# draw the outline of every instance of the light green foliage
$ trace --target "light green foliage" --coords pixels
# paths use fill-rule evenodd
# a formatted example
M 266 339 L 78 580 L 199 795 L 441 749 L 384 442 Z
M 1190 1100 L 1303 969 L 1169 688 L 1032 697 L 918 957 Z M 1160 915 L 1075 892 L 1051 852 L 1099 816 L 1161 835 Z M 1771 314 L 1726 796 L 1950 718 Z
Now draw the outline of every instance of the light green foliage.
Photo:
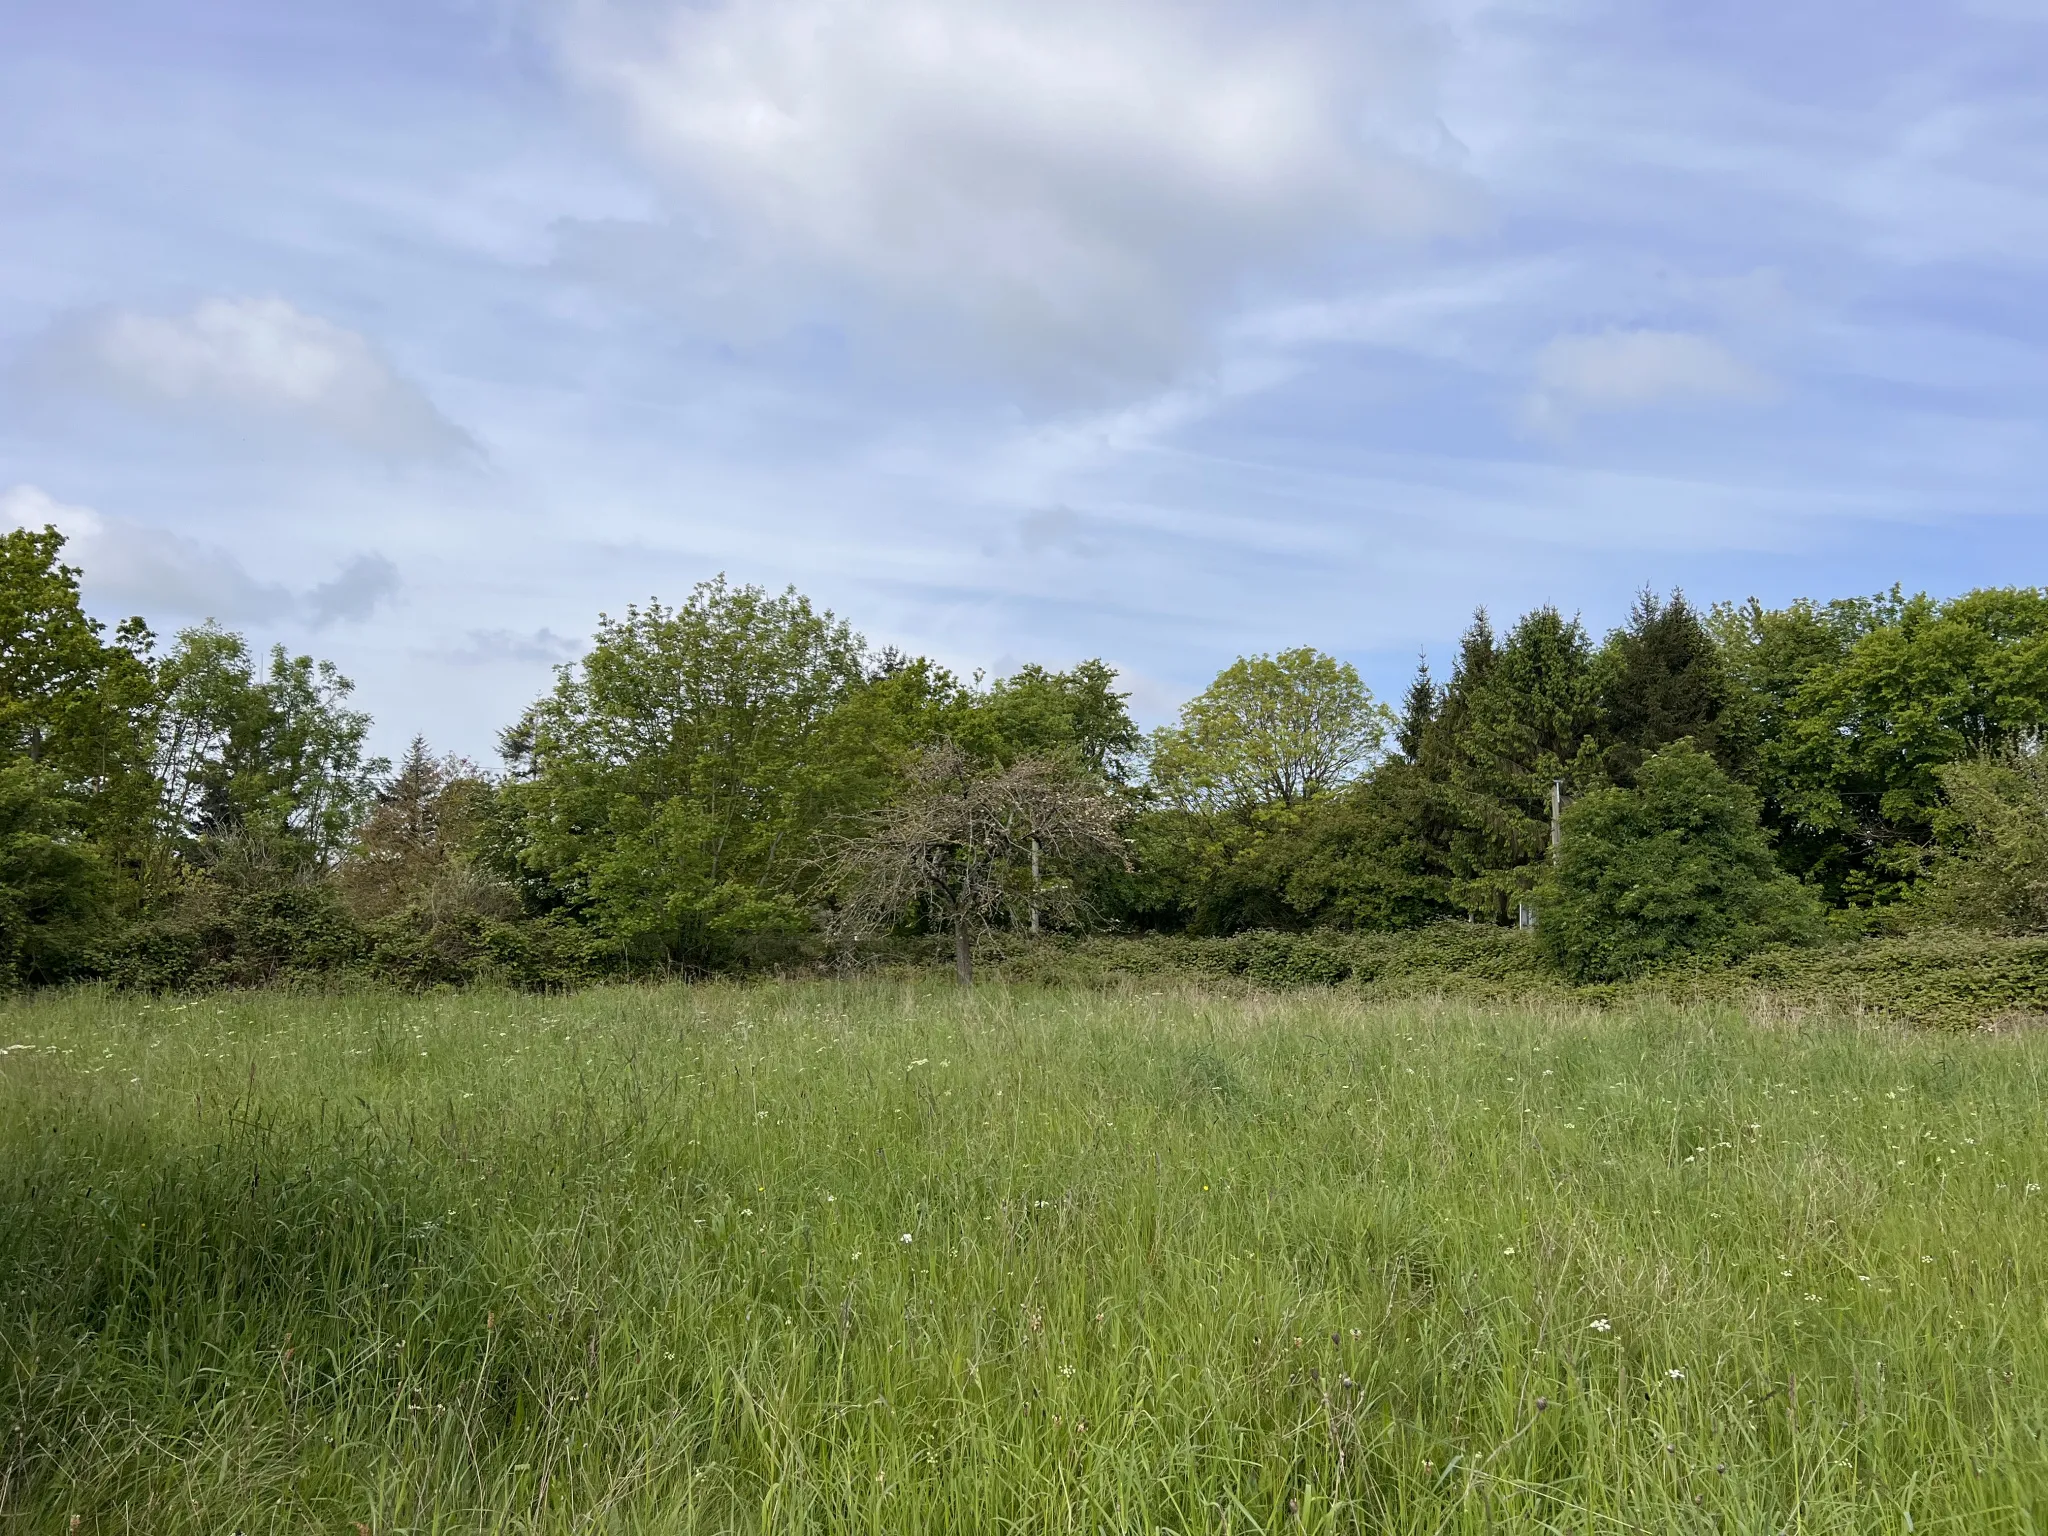
M 1240 658 L 1183 708 L 1177 725 L 1156 730 L 1149 741 L 1149 786 L 1157 807 L 1132 830 L 1141 873 L 1121 891 L 1125 913 L 1143 922 L 1212 933 L 1302 920 L 1286 894 L 1290 871 L 1303 837 L 1328 800 L 1378 759 L 1394 719 L 1348 664 L 1306 647 L 1267 656 Z
M 162 789 L 162 813 L 172 845 L 197 843 L 203 860 L 222 868 L 261 870 L 324 868 L 340 853 L 372 799 L 377 778 L 389 764 L 364 756 L 371 717 L 346 705 L 354 685 L 330 663 L 274 647 L 261 668 L 244 637 L 209 623 L 182 631 L 157 669 L 155 774 Z
M 1716 624 L 1732 673 L 1747 688 L 1756 748 L 1755 780 L 1786 865 L 1841 902 L 1889 901 L 1903 894 L 1919 871 L 1939 817 L 1942 766 L 2025 739 L 2048 725 L 2048 590 L 2012 588 L 1979 591 L 1946 601 L 1899 595 L 1767 611 L 1758 605 L 1717 611 Z
M 848 626 L 793 592 L 775 596 L 719 579 L 701 584 L 677 609 L 653 604 L 601 622 L 593 647 L 526 716 L 513 740 L 525 778 L 507 790 L 515 861 L 540 887 L 528 895 L 584 916 L 641 962 L 702 963 L 718 958 L 743 936 L 803 928 L 819 877 L 820 838 L 886 794 L 898 753 L 919 738 L 921 717 L 941 713 L 950 701 L 951 680 L 937 670 L 914 665 L 867 677 L 863 644 Z
M 1963 836 L 1963 846 L 1938 862 L 1926 903 L 1934 914 L 1966 926 L 2007 933 L 2048 933 L 2048 762 L 2036 748 L 1984 756 L 1943 766 L 1937 773 L 1948 803 L 1939 818 L 1946 828 Z
M 1241 658 L 1223 670 L 1204 692 L 1183 706 L 1178 724 L 1153 733 L 1150 766 L 1153 784 L 1169 801 L 1191 808 L 1246 814 L 1265 806 L 1294 807 L 1342 784 L 1377 757 L 1393 717 L 1373 697 L 1351 665 L 1304 646 L 1277 654 Z
M 1772 943 L 1818 938 L 1822 919 L 1814 894 L 1778 869 L 1758 820 L 1755 797 L 1689 742 L 1678 742 L 1641 763 L 1634 789 L 1598 789 L 1564 812 L 1562 845 L 1538 892 L 1539 946 L 1569 977 L 1591 981 L 1621 980 L 1690 956 L 1732 961 Z
M 0 533 L 0 762 L 23 759 L 55 774 L 91 834 L 126 858 L 137 858 L 152 829 L 155 791 L 147 770 L 146 718 L 152 689 L 146 658 L 151 638 L 139 618 L 125 622 L 109 644 L 102 625 L 81 610 L 76 570 L 60 563 L 64 536 L 51 528 Z
M 1196 1533 L 1780 1532 L 2035 1531 L 2048 1516 L 2048 1334 L 2042 1328 L 2048 1036 L 1924 1036 L 1823 1024 L 1760 1029 L 1733 1011 L 1369 1007 L 1325 993 L 1275 999 L 821 987 L 602 990 L 560 1000 L 223 997 L 167 1005 L 73 993 L 7 1007 L 0 1032 L 0 1462 L 8 1518 L 23 1531 L 454 1531 L 490 1533 L 1142 1531 Z

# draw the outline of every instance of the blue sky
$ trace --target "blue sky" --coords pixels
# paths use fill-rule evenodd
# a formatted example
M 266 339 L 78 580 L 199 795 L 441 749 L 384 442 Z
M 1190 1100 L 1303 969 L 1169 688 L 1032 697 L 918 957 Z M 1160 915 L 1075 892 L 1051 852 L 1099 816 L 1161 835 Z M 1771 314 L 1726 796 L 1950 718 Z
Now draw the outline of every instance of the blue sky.
M 165 633 L 206 616 L 340 661 L 390 745 L 415 732 L 478 756 L 607 611 L 714 575 L 803 590 L 887 642 L 969 669 L 1107 657 L 1156 721 L 1237 653 L 1309 643 L 1345 656 L 1392 696 L 1424 647 L 1442 662 L 1476 603 L 1503 617 L 1551 601 L 1605 628 L 1645 583 L 1705 600 L 2042 582 L 2048 450 L 2048 3 L 1948 4 L 1133 0 L 82 0 L 0 8 L 0 516 L 66 527 L 96 612 L 143 612 Z

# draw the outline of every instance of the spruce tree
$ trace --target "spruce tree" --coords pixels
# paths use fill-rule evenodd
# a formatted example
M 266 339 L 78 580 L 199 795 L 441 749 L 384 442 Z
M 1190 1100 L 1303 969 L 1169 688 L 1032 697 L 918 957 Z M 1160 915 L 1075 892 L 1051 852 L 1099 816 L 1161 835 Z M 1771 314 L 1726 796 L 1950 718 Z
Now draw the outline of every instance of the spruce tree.
M 1721 721 L 1730 701 L 1730 683 L 1712 635 L 1681 593 L 1675 591 L 1667 602 L 1646 588 L 1638 597 L 1626 625 L 1609 636 L 1596 663 L 1604 773 L 1611 782 L 1628 785 L 1644 758 L 1675 741 L 1688 738 L 1727 767 L 1729 742 Z
M 1425 735 L 1434 719 L 1439 705 L 1439 691 L 1432 678 L 1425 655 L 1419 662 L 1416 674 L 1406 694 L 1396 730 L 1396 740 L 1403 759 L 1411 764 L 1419 762 Z

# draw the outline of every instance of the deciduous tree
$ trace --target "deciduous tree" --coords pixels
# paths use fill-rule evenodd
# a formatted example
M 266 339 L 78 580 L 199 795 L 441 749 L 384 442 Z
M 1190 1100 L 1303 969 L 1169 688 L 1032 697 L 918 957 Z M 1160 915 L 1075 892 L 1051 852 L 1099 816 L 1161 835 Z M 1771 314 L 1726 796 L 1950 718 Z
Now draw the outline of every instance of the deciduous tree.
M 1075 914 L 1072 884 L 1042 874 L 1081 857 L 1118 852 L 1117 806 L 1100 781 L 1055 758 L 1023 757 L 1003 768 L 981 768 L 957 743 L 934 743 L 911 760 L 902 793 L 875 814 L 866 828 L 840 845 L 835 862 L 838 930 L 848 939 L 889 927 L 916 913 L 954 936 L 956 974 L 962 986 L 971 986 L 974 934 L 1004 917 L 1015 921 L 1033 910 L 1066 919 Z

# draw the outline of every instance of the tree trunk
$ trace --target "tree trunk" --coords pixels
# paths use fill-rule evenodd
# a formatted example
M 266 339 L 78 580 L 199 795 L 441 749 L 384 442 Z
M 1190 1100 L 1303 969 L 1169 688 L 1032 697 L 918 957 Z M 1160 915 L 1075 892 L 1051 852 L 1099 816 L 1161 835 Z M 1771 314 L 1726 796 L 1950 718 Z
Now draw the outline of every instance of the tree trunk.
M 1040 847 L 1038 838 L 1034 835 L 1030 840 L 1031 902 L 1029 916 L 1029 932 L 1035 936 L 1040 932 L 1040 914 L 1039 899 L 1041 886 L 1040 865 Z
M 971 930 L 964 915 L 955 920 L 955 956 L 957 980 L 962 987 L 971 988 L 973 984 Z

